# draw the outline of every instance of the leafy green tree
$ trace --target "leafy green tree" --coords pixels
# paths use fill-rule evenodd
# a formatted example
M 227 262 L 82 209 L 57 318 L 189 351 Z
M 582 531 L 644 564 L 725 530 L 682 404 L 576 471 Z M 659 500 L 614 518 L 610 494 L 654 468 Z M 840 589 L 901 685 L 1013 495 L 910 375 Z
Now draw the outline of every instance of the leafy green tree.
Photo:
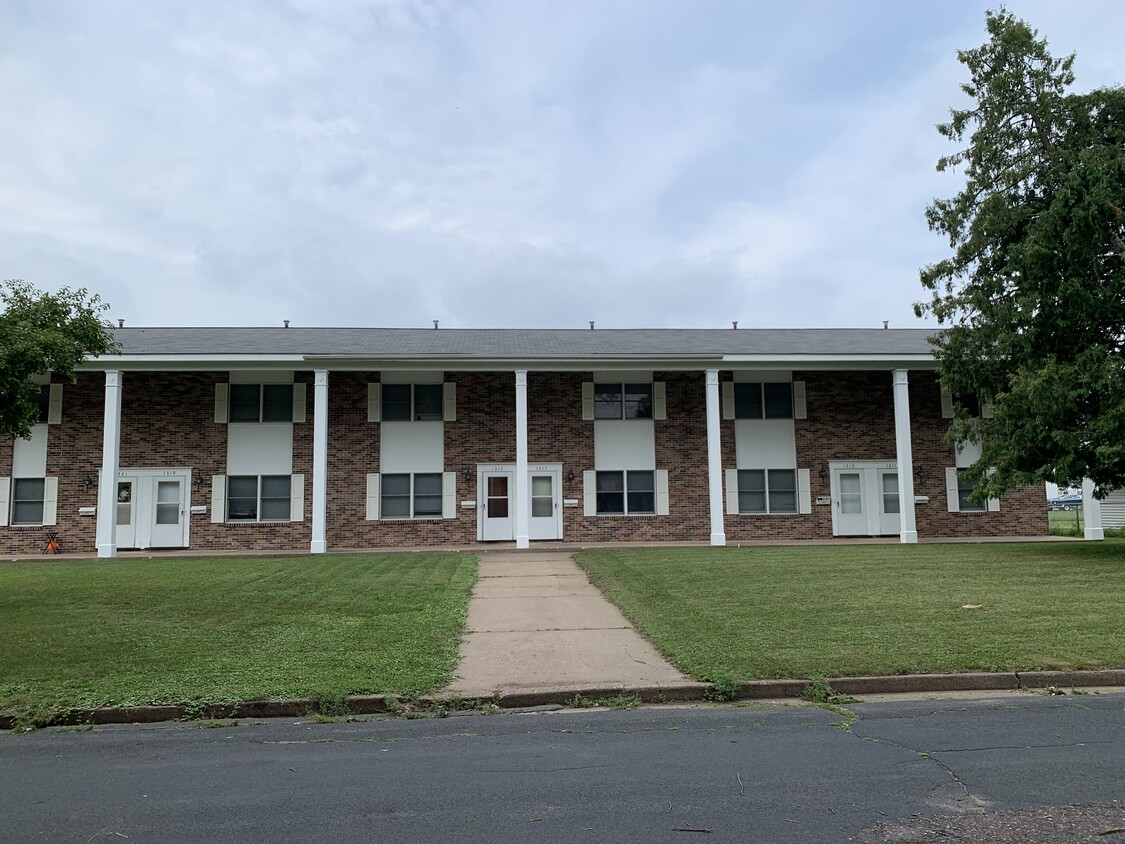
M 950 122 L 938 126 L 939 132 L 962 148 L 938 161 L 937 170 L 964 169 L 965 187 L 955 198 L 935 200 L 926 210 L 930 228 L 947 236 L 954 254 L 921 270 L 921 282 L 932 298 L 915 306 L 917 315 L 933 314 L 946 329 L 934 342 L 942 384 L 958 401 L 951 438 L 982 443 L 982 457 L 969 471 L 979 497 L 994 496 L 1021 483 L 1052 481 L 1066 487 L 1091 477 L 1102 492 L 1125 485 L 1125 372 L 1121 354 L 1125 335 L 1125 88 L 1113 87 L 1082 94 L 1070 93 L 1074 55 L 1056 60 L 1028 24 L 1002 11 L 987 13 L 988 43 L 957 54 L 971 75 L 961 88 L 973 102 L 969 108 L 952 110 Z M 991 404 L 992 418 L 977 418 L 969 410 L 977 398 Z
M 112 353 L 118 350 L 110 325 L 99 316 L 109 307 L 84 289 L 72 290 L 66 287 L 55 294 L 39 292 L 22 280 L 6 280 L 0 290 L 0 381 L 0 436 L 29 437 L 39 415 L 40 386 L 34 381 L 34 376 L 49 371 L 65 378 L 73 378 L 75 367 L 88 357 Z

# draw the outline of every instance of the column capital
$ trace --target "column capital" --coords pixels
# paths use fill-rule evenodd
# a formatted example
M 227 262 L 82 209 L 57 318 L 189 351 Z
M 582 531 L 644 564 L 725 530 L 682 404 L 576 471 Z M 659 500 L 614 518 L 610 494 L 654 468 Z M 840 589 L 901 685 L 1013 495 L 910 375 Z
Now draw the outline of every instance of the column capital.
M 515 382 L 517 387 L 527 387 L 527 377 L 528 375 L 527 370 L 515 370 Z
M 122 372 L 118 370 L 106 370 L 106 387 L 120 387 L 122 380 Z
M 314 386 L 327 386 L 328 382 L 328 370 L 324 369 L 314 370 Z
M 715 369 L 705 370 L 705 385 L 719 385 L 719 371 Z
M 908 385 L 908 371 L 904 369 L 897 369 L 893 371 L 893 385 Z

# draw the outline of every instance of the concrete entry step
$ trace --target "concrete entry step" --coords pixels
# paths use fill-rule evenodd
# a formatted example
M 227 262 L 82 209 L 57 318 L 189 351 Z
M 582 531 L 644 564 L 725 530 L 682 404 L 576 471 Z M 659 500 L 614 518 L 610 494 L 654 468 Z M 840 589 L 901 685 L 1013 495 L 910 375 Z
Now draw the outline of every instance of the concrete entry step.
M 457 680 L 444 691 L 470 697 L 527 690 L 619 686 L 675 686 L 694 682 L 665 661 L 652 646 L 635 631 L 620 612 L 595 589 L 567 553 L 481 555 L 480 578 L 471 597 Z

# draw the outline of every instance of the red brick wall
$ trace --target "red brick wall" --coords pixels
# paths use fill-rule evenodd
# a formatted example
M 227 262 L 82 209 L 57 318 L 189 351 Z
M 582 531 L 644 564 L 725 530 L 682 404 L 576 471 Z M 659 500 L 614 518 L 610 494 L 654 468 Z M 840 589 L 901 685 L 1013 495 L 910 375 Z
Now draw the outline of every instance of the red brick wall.
M 563 463 L 563 496 L 580 504 L 563 510 L 565 541 L 707 540 L 709 532 L 704 373 L 656 372 L 666 388 L 667 419 L 654 421 L 656 466 L 669 472 L 670 516 L 583 516 L 582 471 L 594 469 L 594 422 L 581 419 L 581 385 L 592 373 L 532 373 L 528 374 L 529 461 Z M 337 372 L 329 379 L 328 546 L 334 548 L 470 544 L 477 538 L 477 511 L 457 507 L 456 518 L 412 521 L 365 521 L 366 474 L 379 471 L 379 424 L 367 422 L 367 383 L 378 381 L 378 372 Z M 211 506 L 211 476 L 226 472 L 227 425 L 214 423 L 214 385 L 229 379 L 224 372 L 125 373 L 123 393 L 121 467 L 129 468 L 189 467 L 203 475 L 203 486 L 192 488 L 191 502 Z M 891 372 L 795 372 L 806 384 L 808 419 L 795 421 L 797 466 L 810 469 L 812 498 L 829 495 L 827 463 L 838 460 L 895 460 Z M 932 374 L 914 372 L 910 388 L 916 493 L 931 500 L 916 507 L 919 536 L 1041 535 L 1048 532 L 1044 492 L 1038 488 L 1018 489 L 1003 497 L 1000 512 L 946 513 L 945 467 L 955 465 L 953 448 L 943 440 L 949 421 L 941 419 L 939 390 Z M 0 554 L 41 551 L 48 529 L 58 532 L 64 551 L 93 551 L 95 518 L 78 516 L 78 507 L 96 505 L 97 486 L 85 487 L 86 474 L 96 479 L 101 457 L 104 375 L 93 372 L 64 387 L 63 423 L 49 427 L 48 474 L 59 476 L 58 526 L 51 528 L 0 528 Z M 457 420 L 445 423 L 445 468 L 457 474 L 457 501 L 476 500 L 476 464 L 515 462 L 514 373 L 449 372 L 444 378 L 457 384 Z M 293 523 L 211 524 L 209 512 L 191 517 L 191 548 L 307 550 L 311 536 L 313 392 L 310 373 L 297 373 L 296 381 L 307 384 L 307 422 L 294 424 L 294 472 L 305 474 L 305 521 Z M 725 516 L 727 540 L 830 538 L 831 507 L 814 504 L 811 515 Z M 733 421 L 721 422 L 723 469 L 736 467 Z M 0 475 L 11 474 L 11 442 L 0 447 Z

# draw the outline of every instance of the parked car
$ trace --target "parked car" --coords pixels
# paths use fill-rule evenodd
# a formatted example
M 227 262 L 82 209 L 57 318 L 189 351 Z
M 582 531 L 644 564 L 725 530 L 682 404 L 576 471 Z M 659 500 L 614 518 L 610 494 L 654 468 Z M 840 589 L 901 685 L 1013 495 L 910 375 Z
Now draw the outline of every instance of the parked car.
M 1069 511 L 1082 508 L 1082 495 L 1065 495 L 1048 500 L 1048 506 L 1049 510 L 1058 510 Z

